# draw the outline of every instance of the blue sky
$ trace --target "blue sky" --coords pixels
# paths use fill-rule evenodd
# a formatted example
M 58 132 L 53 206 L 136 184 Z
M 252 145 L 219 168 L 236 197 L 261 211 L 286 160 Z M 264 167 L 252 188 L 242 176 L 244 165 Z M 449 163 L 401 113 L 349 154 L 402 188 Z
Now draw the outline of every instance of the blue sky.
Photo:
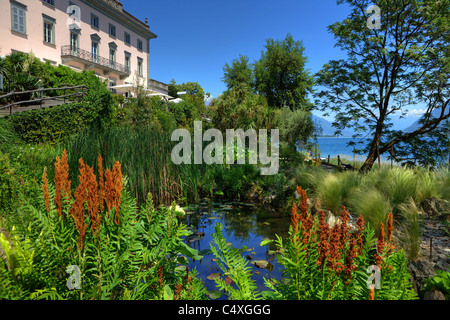
M 259 59 L 267 38 L 284 39 L 287 33 L 291 33 L 295 40 L 302 40 L 305 48 L 305 54 L 308 59 L 307 68 L 313 73 L 319 71 L 324 64 L 333 59 L 345 58 L 345 53 L 334 47 L 335 41 L 333 35 L 327 31 L 328 26 L 347 17 L 350 11 L 346 5 L 337 5 L 336 0 L 281 0 L 277 1 L 259 0 L 230 0 L 226 1 L 208 0 L 170 0 L 158 1 L 122 0 L 125 9 L 141 20 L 148 18 L 151 31 L 158 35 L 157 39 L 151 41 L 151 56 L 150 74 L 153 79 L 167 83 L 173 78 L 178 83 L 193 81 L 200 84 L 205 91 L 216 97 L 226 89 L 221 79 L 223 75 L 223 66 L 239 56 L 239 54 L 247 55 L 251 61 Z M 409 117 L 404 120 L 395 120 L 397 128 L 406 127 L 417 119 L 417 117 Z

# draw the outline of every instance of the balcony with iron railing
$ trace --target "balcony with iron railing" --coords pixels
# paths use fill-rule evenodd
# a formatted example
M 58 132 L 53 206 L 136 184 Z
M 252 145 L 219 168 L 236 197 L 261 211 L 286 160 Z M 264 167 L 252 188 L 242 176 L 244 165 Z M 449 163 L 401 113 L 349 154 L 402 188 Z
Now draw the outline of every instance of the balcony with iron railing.
M 126 66 L 115 61 L 105 58 L 93 53 L 70 45 L 66 45 L 61 47 L 61 52 L 62 62 L 66 64 L 71 61 L 79 62 L 85 65 L 85 69 L 90 69 L 95 68 L 103 70 L 104 75 L 108 75 L 112 73 L 117 74 L 122 79 L 124 79 L 131 75 L 131 70 Z

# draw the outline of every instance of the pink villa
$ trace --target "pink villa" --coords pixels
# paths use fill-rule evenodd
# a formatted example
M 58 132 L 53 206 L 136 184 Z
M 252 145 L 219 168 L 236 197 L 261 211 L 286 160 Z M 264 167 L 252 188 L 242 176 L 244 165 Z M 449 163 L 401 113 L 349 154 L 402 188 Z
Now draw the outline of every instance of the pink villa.
M 85 69 L 94 71 L 97 76 L 108 80 L 109 87 L 116 87 L 117 93 L 124 93 L 131 90 L 130 86 L 138 84 L 147 89 L 161 93 L 168 94 L 168 85 L 150 78 L 150 40 L 158 37 L 150 29 L 147 21 L 141 21 L 123 9 L 123 4 L 118 0 L 0 0 L 0 55 L 4 56 L 16 51 L 32 53 L 43 61 L 48 61 L 55 66 L 59 64 L 65 65 L 77 71 Z

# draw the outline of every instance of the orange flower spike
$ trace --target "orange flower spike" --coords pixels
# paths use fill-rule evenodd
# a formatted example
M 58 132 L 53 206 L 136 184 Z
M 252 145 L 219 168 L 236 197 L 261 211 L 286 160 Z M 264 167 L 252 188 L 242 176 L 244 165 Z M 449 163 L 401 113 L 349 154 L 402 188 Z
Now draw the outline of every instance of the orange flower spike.
M 363 234 L 365 222 L 361 214 L 359 218 L 358 218 L 356 223 L 358 227 L 358 232 L 357 237 L 358 243 L 359 249 L 358 247 L 359 252 L 357 253 L 362 254 L 363 244 L 363 240 L 364 236 Z
M 87 193 L 88 206 L 87 204 L 88 213 L 91 219 L 92 223 L 92 230 L 94 233 L 98 231 L 100 224 L 99 205 L 98 200 L 97 183 L 93 168 L 87 167 L 87 180 L 86 187 L 88 194 Z
M 43 183 L 42 187 L 43 191 L 45 205 L 47 212 L 50 212 L 50 199 L 48 186 L 47 171 L 45 167 L 43 175 Z
M 320 211 L 319 225 L 320 235 L 319 234 L 320 239 L 319 246 L 318 245 L 319 257 L 316 263 L 319 267 L 320 266 L 325 262 L 327 257 L 328 257 L 330 244 L 328 239 L 329 237 L 329 227 L 327 223 L 325 223 L 325 213 L 322 211 Z
M 381 221 L 380 226 L 380 231 L 377 243 L 377 252 L 375 255 L 376 260 L 376 264 L 380 267 L 381 267 L 382 259 L 382 254 L 385 247 L 385 238 L 384 240 L 385 234 L 384 229 L 384 225 Z
M 329 264 L 331 269 L 335 269 L 337 265 L 336 263 L 337 263 L 341 256 L 340 255 L 339 250 L 341 246 L 341 234 L 340 229 L 341 229 L 339 225 L 335 225 L 332 230 L 331 232 L 330 243 L 330 253 L 328 259 Z
M 388 217 L 387 232 L 387 240 L 390 244 L 392 235 L 393 229 L 393 216 L 392 212 L 391 212 Z
M 115 162 L 114 166 L 113 167 L 113 174 L 114 186 L 115 194 L 114 203 L 116 215 L 115 216 L 115 222 L 118 226 L 120 223 L 119 218 L 121 201 L 123 186 L 123 179 L 121 170 L 121 166 L 119 162 Z
M 301 214 L 301 216 L 303 220 L 306 219 L 308 209 L 307 200 L 308 200 L 307 196 L 306 191 L 298 187 L 298 191 L 299 189 L 301 191 L 300 195 L 302 200 L 300 208 Z
M 374 297 L 374 288 L 370 289 L 369 290 L 369 298 L 367 299 L 371 300 L 375 300 Z
M 357 240 L 356 238 L 352 238 L 349 245 L 349 251 L 346 258 L 346 264 L 345 268 L 347 277 L 350 281 L 351 279 L 351 273 L 357 268 L 353 263 L 354 259 L 357 257 L 358 253 Z
M 349 214 L 347 211 L 345 205 L 341 214 L 341 222 L 342 220 L 341 227 L 341 231 L 342 245 L 346 245 L 345 244 L 347 241 L 349 234 L 349 227 L 348 227 L 350 219 Z
M 54 198 L 55 206 L 59 216 L 61 217 L 62 215 L 61 194 L 62 187 L 63 181 L 62 183 L 61 163 L 61 159 L 58 157 L 56 157 L 55 166 L 55 177 L 54 181 L 55 185 L 55 196 Z

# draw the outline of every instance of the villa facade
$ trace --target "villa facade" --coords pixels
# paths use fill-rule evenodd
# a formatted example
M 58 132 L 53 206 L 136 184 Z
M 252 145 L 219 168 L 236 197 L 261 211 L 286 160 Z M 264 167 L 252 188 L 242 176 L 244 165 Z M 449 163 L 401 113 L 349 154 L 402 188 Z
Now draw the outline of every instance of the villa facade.
M 166 84 L 150 79 L 150 40 L 157 38 L 148 25 L 148 20 L 141 21 L 123 9 L 123 4 L 118 0 L 0 0 L 0 55 L 4 56 L 16 51 L 32 53 L 43 61 L 48 61 L 55 66 L 59 64 L 65 65 L 77 71 L 86 69 L 94 71 L 97 76 L 107 79 L 110 87 L 137 83 L 145 88 L 167 94 L 168 89 Z

